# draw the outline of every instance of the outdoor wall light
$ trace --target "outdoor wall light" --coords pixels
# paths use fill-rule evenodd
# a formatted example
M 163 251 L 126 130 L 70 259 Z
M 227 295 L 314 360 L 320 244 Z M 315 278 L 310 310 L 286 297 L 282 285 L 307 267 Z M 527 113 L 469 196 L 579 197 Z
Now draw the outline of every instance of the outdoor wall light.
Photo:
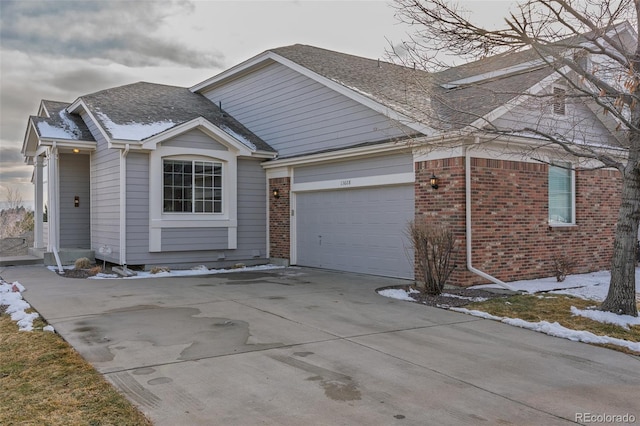
M 79 207 L 80 202 L 79 200 L 79 196 L 75 196 L 74 199 L 74 207 Z
M 279 189 L 275 188 L 273 190 L 272 188 L 272 193 L 273 197 L 277 199 L 281 197 L 280 196 Z
M 73 151 L 73 153 L 78 153 L 81 151 L 77 148 L 74 148 Z
M 430 179 L 430 183 L 432 188 L 434 189 L 438 189 L 439 185 L 438 184 L 439 181 L 438 177 L 434 174 L 433 173 Z

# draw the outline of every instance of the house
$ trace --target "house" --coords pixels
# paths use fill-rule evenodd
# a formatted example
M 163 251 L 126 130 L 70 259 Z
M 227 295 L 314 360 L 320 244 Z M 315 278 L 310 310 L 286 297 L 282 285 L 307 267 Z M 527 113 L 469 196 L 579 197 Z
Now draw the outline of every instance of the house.
M 140 82 L 84 96 L 69 104 L 43 101 L 37 116 L 30 117 L 22 152 L 33 166 L 37 205 L 43 207 L 43 174 L 48 176 L 49 237 L 35 243 L 55 252 L 72 246 L 93 249 L 97 258 L 122 265 L 221 266 L 270 262 L 414 279 L 413 255 L 405 234 L 407 223 L 413 219 L 445 224 L 454 231 L 458 245 L 451 283 L 463 285 L 553 276 L 555 260 L 573 260 L 575 273 L 609 268 L 619 197 L 619 174 L 613 169 L 582 170 L 575 167 L 578 161 L 528 133 L 504 135 L 482 132 L 483 127 L 507 128 L 513 123 L 535 123 L 576 141 L 607 147 L 616 145 L 615 126 L 595 108 L 569 100 L 570 89 L 549 67 L 529 52 L 500 55 L 435 73 L 304 45 L 294 45 L 266 51 L 188 89 Z M 543 95 L 538 103 L 517 94 L 525 91 Z

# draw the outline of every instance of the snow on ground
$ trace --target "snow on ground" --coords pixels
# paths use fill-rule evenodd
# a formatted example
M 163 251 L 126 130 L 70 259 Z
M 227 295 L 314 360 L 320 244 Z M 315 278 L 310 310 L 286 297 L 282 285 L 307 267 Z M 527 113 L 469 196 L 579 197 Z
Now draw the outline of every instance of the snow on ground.
M 8 283 L 1 279 L 0 280 L 0 306 L 6 306 L 6 313 L 10 314 L 12 321 L 16 322 L 20 331 L 33 331 L 33 321 L 40 316 L 35 312 L 29 313 L 25 312 L 32 307 L 22 297 L 22 293 L 26 289 L 18 282 Z M 52 326 L 50 331 L 53 331 Z
M 542 292 L 547 292 L 570 295 L 588 300 L 603 301 L 607 295 L 610 276 L 609 271 L 601 271 L 591 273 L 567 276 L 564 282 L 557 282 L 556 277 L 551 277 L 534 280 L 525 280 L 508 283 L 517 290 L 521 290 L 531 294 Z M 636 268 L 636 292 L 640 292 L 640 268 Z M 502 288 L 495 284 L 488 284 L 472 287 L 478 289 L 487 288 Z
M 378 291 L 379 294 L 383 296 L 400 300 L 414 301 L 415 299 L 410 296 L 408 292 L 402 289 L 386 289 Z
M 137 271 L 135 276 L 121 278 L 116 274 L 98 273 L 98 274 L 87 279 L 139 279 L 150 278 L 171 277 L 188 276 L 209 275 L 225 273 L 243 272 L 267 270 L 282 269 L 285 267 L 269 264 L 261 265 L 227 269 L 209 269 L 203 265 L 197 266 L 191 269 L 185 270 L 175 270 L 159 272 L 154 274 L 149 271 Z M 47 266 L 48 269 L 57 273 L 58 269 L 56 266 Z M 72 270 L 76 268 L 72 265 L 70 266 L 63 266 L 63 270 Z
M 516 289 L 531 294 L 542 293 L 564 294 L 601 303 L 606 297 L 608 291 L 610 276 L 608 270 L 591 273 L 567 276 L 564 282 L 557 282 L 555 277 L 532 280 L 525 280 L 508 283 Z M 464 313 L 486 319 L 500 321 L 507 324 L 540 332 L 554 336 L 587 343 L 609 343 L 628 348 L 634 351 L 640 352 L 640 342 L 633 342 L 606 336 L 599 336 L 587 331 L 579 331 L 566 328 L 556 322 L 550 323 L 546 321 L 530 322 L 517 318 L 508 318 L 495 316 L 482 311 L 459 308 L 448 308 L 454 311 Z M 640 317 L 635 317 L 594 310 L 583 310 L 571 306 L 571 314 L 586 317 L 595 321 L 617 325 L 628 330 L 629 326 L 640 325 Z M 414 300 L 403 290 L 383 290 L 378 293 L 384 296 L 404 300 Z M 640 268 L 636 268 L 636 293 L 640 296 Z M 493 284 L 471 287 L 475 289 L 500 288 L 500 286 Z

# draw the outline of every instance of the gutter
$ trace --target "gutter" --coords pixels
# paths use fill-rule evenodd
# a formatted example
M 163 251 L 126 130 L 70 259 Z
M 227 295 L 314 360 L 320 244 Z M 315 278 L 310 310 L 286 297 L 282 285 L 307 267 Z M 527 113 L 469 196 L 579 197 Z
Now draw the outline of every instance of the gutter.
M 473 267 L 472 262 L 472 231 L 471 178 L 471 158 L 469 154 L 469 146 L 465 146 L 465 187 L 466 197 L 465 201 L 466 213 L 466 247 L 467 269 L 471 272 L 500 286 L 511 291 L 517 291 L 516 289 L 504 282 L 488 274 Z M 479 144 L 479 137 L 476 135 L 474 144 Z
M 120 238 L 120 263 L 126 272 L 126 262 L 126 206 L 126 191 L 127 187 L 126 180 L 126 158 L 131 146 L 127 143 L 124 150 L 121 151 L 120 160 L 120 230 L 119 228 Z

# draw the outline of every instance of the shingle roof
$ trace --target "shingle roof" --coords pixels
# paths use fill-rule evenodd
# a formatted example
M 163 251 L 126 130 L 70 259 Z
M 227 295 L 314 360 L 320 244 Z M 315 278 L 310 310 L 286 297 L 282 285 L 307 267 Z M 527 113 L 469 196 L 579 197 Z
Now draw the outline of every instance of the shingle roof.
M 44 100 L 42 102 L 50 117 L 34 116 L 30 117 L 40 138 L 48 138 L 72 140 L 83 141 L 95 141 L 95 140 L 82 118 L 74 114 L 67 113 L 66 108 L 71 104 L 63 102 Z
M 460 129 L 516 97 L 553 72 L 550 68 L 537 66 L 471 85 L 461 86 L 451 89 L 444 88 L 441 84 L 509 67 L 537 59 L 536 55 L 529 51 L 499 55 L 436 73 L 432 73 L 382 61 L 364 58 L 305 45 L 298 44 L 270 50 L 273 52 L 333 81 L 362 94 L 420 123 L 436 128 L 448 130 Z
M 275 152 L 269 145 L 228 114 L 203 96 L 192 92 L 187 88 L 143 82 L 136 83 L 109 89 L 83 96 L 80 98 L 111 137 L 125 139 L 119 135 L 114 135 L 114 127 L 136 124 L 152 126 L 155 122 L 165 124 L 142 138 L 144 139 L 167 129 L 193 120 L 201 117 L 224 130 L 229 128 L 231 134 L 239 135 L 255 146 L 257 150 Z

